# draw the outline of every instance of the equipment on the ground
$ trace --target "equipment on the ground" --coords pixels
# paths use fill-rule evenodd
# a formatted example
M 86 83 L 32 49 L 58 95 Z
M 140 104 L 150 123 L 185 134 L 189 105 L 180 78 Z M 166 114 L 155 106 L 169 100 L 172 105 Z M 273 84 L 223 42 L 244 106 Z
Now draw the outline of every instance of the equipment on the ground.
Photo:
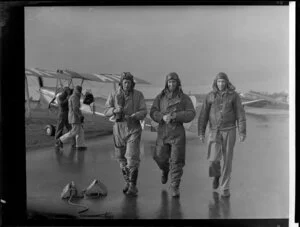
M 83 195 L 78 193 L 78 191 L 74 182 L 72 180 L 72 182 L 66 185 L 63 190 L 61 194 L 61 198 L 64 199 L 68 199 L 68 203 L 71 205 L 80 206 L 80 207 L 84 207 L 84 210 L 78 212 L 78 213 L 82 213 L 88 210 L 89 209 L 88 207 L 83 205 L 77 204 L 71 202 L 72 198 L 81 198 L 85 197 Z
M 78 194 L 78 191 L 74 182 L 72 180 L 72 182 L 66 185 L 63 190 L 61 194 L 61 198 L 64 199 L 68 199 L 72 197 L 74 198 L 76 197 L 83 198 L 83 195 Z
M 87 197 L 94 197 L 107 196 L 108 190 L 107 192 L 107 188 L 100 180 L 94 179 L 90 185 L 85 189 L 83 190 L 83 194 Z
M 100 181 L 95 179 L 88 187 L 81 192 L 79 193 L 74 181 L 73 181 L 65 186 L 61 194 L 61 198 L 65 200 L 66 199 L 68 199 L 68 203 L 71 205 L 80 206 L 80 207 L 84 207 L 84 209 L 80 211 L 78 211 L 79 216 L 82 217 L 96 217 L 113 218 L 113 214 L 109 212 L 105 212 L 100 214 L 81 214 L 89 209 L 89 207 L 80 204 L 76 204 L 72 202 L 71 203 L 72 198 L 84 198 L 85 196 L 89 198 L 98 198 L 101 196 L 106 196 L 107 194 L 107 189 L 105 185 L 101 182 Z

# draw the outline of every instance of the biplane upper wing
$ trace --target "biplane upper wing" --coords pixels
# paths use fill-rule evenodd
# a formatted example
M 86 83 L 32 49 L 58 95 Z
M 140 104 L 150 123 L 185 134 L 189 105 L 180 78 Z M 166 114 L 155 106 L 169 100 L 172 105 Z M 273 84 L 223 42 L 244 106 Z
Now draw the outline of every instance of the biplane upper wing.
M 121 76 L 120 74 L 99 73 L 98 73 L 80 73 L 81 76 L 86 80 L 96 81 L 102 83 L 119 83 Z M 142 79 L 135 77 L 134 78 L 135 83 L 140 84 L 150 84 L 150 83 Z M 72 72 L 69 70 L 67 70 L 67 72 Z
M 38 68 L 26 68 L 25 71 L 25 75 L 29 76 L 44 77 L 58 79 L 63 79 L 67 80 L 76 79 L 80 79 L 99 82 L 102 83 L 119 83 L 120 78 L 120 74 L 97 73 L 79 73 L 71 70 L 65 69 L 67 70 L 59 70 L 55 71 L 51 70 L 47 70 Z M 142 79 L 135 77 L 134 78 L 135 82 L 138 84 L 150 84 L 150 83 Z
M 119 74 L 100 73 L 79 73 L 69 70 L 65 70 L 62 72 L 65 72 L 72 76 L 72 78 L 80 78 L 86 80 L 92 81 L 96 81 L 102 83 L 119 83 L 121 75 Z M 150 84 L 150 83 L 142 79 L 135 77 L 134 76 L 135 83 L 140 84 Z
M 25 75 L 28 76 L 44 77 L 48 78 L 59 79 L 69 80 L 73 78 L 70 75 L 66 74 L 57 73 L 57 71 L 48 70 L 36 68 L 25 68 Z

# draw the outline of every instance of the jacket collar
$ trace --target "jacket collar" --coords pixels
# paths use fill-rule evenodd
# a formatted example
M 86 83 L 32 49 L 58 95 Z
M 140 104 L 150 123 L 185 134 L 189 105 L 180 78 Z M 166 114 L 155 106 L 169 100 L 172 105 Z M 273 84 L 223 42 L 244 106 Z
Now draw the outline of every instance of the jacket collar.
M 120 87 L 122 86 L 119 86 L 116 91 L 117 93 L 121 93 L 125 96 L 129 96 L 134 93 L 134 89 L 131 89 L 126 95 L 125 91 Z
M 180 99 L 183 93 L 181 89 L 182 88 L 180 88 L 172 93 L 171 95 L 171 92 L 166 88 L 164 89 L 163 89 L 161 93 L 161 97 L 164 96 L 168 98 L 169 99 L 175 98 L 179 98 Z

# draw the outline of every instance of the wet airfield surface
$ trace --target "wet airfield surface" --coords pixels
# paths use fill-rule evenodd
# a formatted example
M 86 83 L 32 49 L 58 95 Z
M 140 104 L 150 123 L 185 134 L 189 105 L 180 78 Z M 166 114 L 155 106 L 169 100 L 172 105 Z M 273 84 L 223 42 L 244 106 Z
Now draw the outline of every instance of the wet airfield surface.
M 27 201 L 28 209 L 43 212 L 57 213 L 75 215 L 84 208 L 70 205 L 59 197 L 65 185 L 73 180 L 79 190 L 86 188 L 94 179 L 98 179 L 108 187 L 108 196 L 98 199 L 88 199 L 72 200 L 73 202 L 88 206 L 89 210 L 84 214 L 97 214 L 109 211 L 115 219 L 123 218 L 154 219 L 199 219 L 288 218 L 289 194 L 288 196 L 289 181 L 288 116 L 268 116 L 260 117 L 247 115 L 247 140 L 243 143 L 237 142 L 235 148 L 231 186 L 231 196 L 227 198 L 222 198 L 217 191 L 212 191 L 212 181 L 208 176 L 208 162 L 206 158 L 206 146 L 200 143 L 195 133 L 187 132 L 186 164 L 180 189 L 180 198 L 171 198 L 169 191 L 169 184 L 162 185 L 160 181 L 161 173 L 151 157 L 151 151 L 155 142 L 156 132 L 143 132 L 141 148 L 141 161 L 138 179 L 138 185 L 139 193 L 137 197 L 127 197 L 122 192 L 123 180 L 118 164 L 113 158 L 113 149 L 112 136 L 104 136 L 87 142 L 89 148 L 85 151 L 71 151 L 69 144 L 65 144 L 63 153 L 58 153 L 52 148 L 48 148 L 27 152 Z

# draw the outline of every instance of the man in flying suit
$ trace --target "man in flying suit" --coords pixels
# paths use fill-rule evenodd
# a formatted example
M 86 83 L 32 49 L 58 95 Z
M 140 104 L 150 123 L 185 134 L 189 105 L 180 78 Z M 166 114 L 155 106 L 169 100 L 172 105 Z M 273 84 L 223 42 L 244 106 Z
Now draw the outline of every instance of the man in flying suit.
M 108 117 L 114 117 L 115 121 L 113 128 L 113 137 L 115 148 L 115 156 L 119 163 L 125 181 L 125 185 L 123 192 L 128 195 L 136 196 L 138 192 L 137 185 L 138 172 L 140 161 L 140 145 L 142 130 L 140 122 L 147 116 L 147 110 L 144 98 L 143 93 L 135 89 L 134 88 L 135 84 L 133 75 L 129 72 L 124 72 L 121 76 L 118 89 L 110 94 L 105 105 L 106 107 L 104 114 Z
M 179 197 L 180 195 L 179 188 L 185 162 L 186 139 L 185 130 L 183 123 L 187 123 L 193 120 L 195 116 L 195 110 L 192 102 L 189 96 L 184 93 L 181 88 L 181 82 L 177 73 L 172 72 L 166 75 L 165 86 L 161 93 L 156 97 L 150 111 L 150 116 L 155 122 L 159 123 L 156 144 L 156 148 L 153 157 L 162 172 L 161 183 L 167 184 L 169 171 L 171 176 L 171 182 L 170 189 L 172 197 Z

